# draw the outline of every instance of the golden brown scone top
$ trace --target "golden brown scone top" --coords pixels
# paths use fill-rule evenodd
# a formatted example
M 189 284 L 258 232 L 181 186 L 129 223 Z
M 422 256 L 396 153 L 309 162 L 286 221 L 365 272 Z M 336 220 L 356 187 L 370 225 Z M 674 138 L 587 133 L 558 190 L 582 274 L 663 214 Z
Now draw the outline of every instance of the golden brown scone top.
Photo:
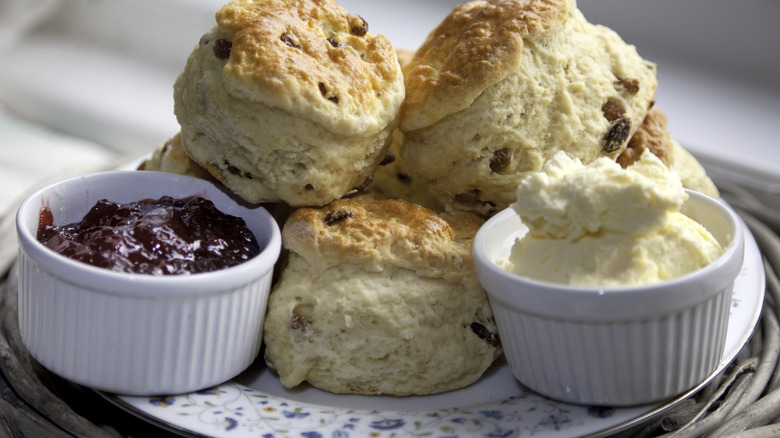
M 569 4 L 568 0 L 491 0 L 469 2 L 455 7 L 450 13 L 428 36 L 405 69 L 407 95 L 402 108 L 401 130 L 409 131 L 430 125 L 448 114 L 464 109 L 486 88 L 502 79 L 519 62 L 524 40 L 543 34 L 566 19 Z
M 298 254 L 308 261 L 314 270 L 324 270 L 343 263 L 358 265 L 369 271 L 380 271 L 387 265 L 414 270 L 419 275 L 429 277 L 439 277 L 454 281 L 474 275 L 471 254 L 471 241 L 482 220 L 466 213 L 452 218 L 457 231 L 446 221 L 427 208 L 401 200 L 376 200 L 368 194 L 355 197 L 337 200 L 321 208 L 302 208 L 295 211 L 286 222 L 282 232 L 283 242 L 286 248 Z
M 230 93 L 259 100 L 271 106 L 279 107 L 322 124 L 336 133 L 352 134 L 379 130 L 395 117 L 387 108 L 394 108 L 403 98 L 402 76 L 394 49 L 386 36 L 370 34 L 367 22 L 358 15 L 349 13 L 332 0 L 238 0 L 223 6 L 216 14 L 217 25 L 229 37 L 215 47 L 215 55 L 228 59 L 223 72 Z

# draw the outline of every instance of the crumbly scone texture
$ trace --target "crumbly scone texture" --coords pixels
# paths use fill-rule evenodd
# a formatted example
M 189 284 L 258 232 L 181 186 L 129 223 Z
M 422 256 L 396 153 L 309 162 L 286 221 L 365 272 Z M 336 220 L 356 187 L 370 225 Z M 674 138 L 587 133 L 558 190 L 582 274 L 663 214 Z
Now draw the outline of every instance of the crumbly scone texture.
M 392 141 L 385 157 L 376 169 L 371 183 L 365 190 L 377 199 L 402 199 L 425 207 L 437 212 L 443 211 L 443 207 L 435 198 L 430 195 L 426 187 L 419 183 L 419 181 L 411 176 L 406 163 L 401 154 L 401 150 L 404 142 L 404 133 L 397 129 L 393 132 Z M 410 62 L 415 53 L 411 50 L 396 48 L 396 52 L 402 71 Z
M 404 96 L 403 78 L 394 49 L 386 37 L 370 33 L 364 19 L 345 10 L 331 0 L 273 0 L 259 1 L 239 0 L 226 5 L 216 13 L 217 26 L 205 34 L 188 58 L 185 68 L 174 84 L 174 111 L 181 126 L 181 141 L 188 155 L 243 199 L 253 203 L 282 201 L 294 206 L 323 205 L 366 183 L 384 154 L 397 123 L 400 106 Z
M 294 387 L 305 381 L 318 388 L 337 393 L 405 395 L 431 394 L 463 387 L 477 380 L 502 352 L 487 295 L 477 281 L 471 257 L 471 239 L 483 220 L 467 213 L 455 213 L 447 217 L 449 223 L 429 210 L 402 200 L 378 200 L 364 196 L 338 200 L 320 209 L 302 208 L 294 212 L 283 228 L 283 242 L 289 253 L 289 260 L 270 296 L 264 326 L 265 358 L 270 367 L 277 371 L 284 387 Z
M 404 135 L 399 129 L 393 133 L 393 140 L 387 152 L 386 158 L 382 161 L 376 169 L 371 183 L 367 187 L 366 191 L 378 199 L 401 199 L 427 208 L 437 212 L 443 211 L 443 206 L 428 192 L 427 188 L 421 184 L 418 179 L 412 177 L 406 163 L 401 154 L 401 150 L 404 140 Z
M 492 0 L 467 3 L 457 7 L 428 37 L 405 70 L 407 97 L 402 108 L 401 130 L 406 134 L 403 155 L 413 176 L 419 179 L 446 208 L 467 210 L 488 216 L 512 203 L 518 179 L 524 172 L 537 170 L 559 150 L 564 150 L 586 163 L 603 156 L 616 158 L 644 118 L 653 100 L 657 86 L 655 64 L 642 59 L 632 45 L 626 44 L 613 30 L 587 22 L 573 1 L 533 0 Z
M 186 153 L 181 144 L 181 138 L 179 132 L 176 135 L 162 143 L 153 151 L 152 155 L 141 163 L 138 170 L 155 171 L 165 172 L 196 177 L 204 179 L 212 180 L 211 175 L 203 168 L 191 159 Z
M 648 150 L 659 158 L 663 163 L 677 172 L 684 187 L 693 190 L 700 192 L 715 198 L 719 197 L 719 191 L 703 167 L 693 155 L 683 147 L 673 138 L 668 129 L 668 117 L 655 105 L 648 113 L 640 126 L 630 140 L 626 149 L 618 156 L 617 161 L 624 168 L 636 162 L 645 150 Z

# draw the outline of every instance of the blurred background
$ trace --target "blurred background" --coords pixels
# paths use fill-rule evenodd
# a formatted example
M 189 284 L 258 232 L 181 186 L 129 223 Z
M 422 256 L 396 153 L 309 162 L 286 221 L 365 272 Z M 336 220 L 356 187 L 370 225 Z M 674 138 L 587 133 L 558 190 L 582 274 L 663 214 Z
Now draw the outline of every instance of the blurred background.
M 214 13 L 226 2 L 221 0 L 0 0 L 0 210 L 34 182 L 67 169 L 84 168 L 118 158 L 144 156 L 179 130 L 173 112 L 172 85 L 201 34 L 214 26 Z M 700 159 L 710 171 L 728 173 L 749 183 L 780 191 L 780 150 L 776 125 L 780 122 L 780 0 L 653 0 L 579 0 L 578 5 L 589 21 L 613 28 L 645 58 L 658 63 L 657 105 L 669 116 L 671 134 Z M 372 32 L 387 35 L 396 47 L 413 50 L 458 1 L 448 0 L 342 0 L 338 3 L 368 20 Z

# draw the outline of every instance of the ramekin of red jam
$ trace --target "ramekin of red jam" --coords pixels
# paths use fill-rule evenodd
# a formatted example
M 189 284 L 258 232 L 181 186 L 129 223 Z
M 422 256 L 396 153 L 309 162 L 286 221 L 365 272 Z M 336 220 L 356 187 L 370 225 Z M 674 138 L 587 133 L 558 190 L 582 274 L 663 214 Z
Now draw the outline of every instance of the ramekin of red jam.
M 19 257 L 17 261 L 19 324 L 23 343 L 35 359 L 52 372 L 77 383 L 108 392 L 137 395 L 174 394 L 199 390 L 229 380 L 250 365 L 258 354 L 262 339 L 262 326 L 274 268 L 281 250 L 281 234 L 275 219 L 262 207 L 244 204 L 218 186 L 201 179 L 167 173 L 144 171 L 114 171 L 87 175 L 54 183 L 33 193 L 21 204 L 16 217 Z
M 260 250 L 256 239 L 241 218 L 223 213 L 209 200 L 199 196 L 175 199 L 170 196 L 120 203 L 104 199 L 99 200 L 80 221 L 64 225 L 55 225 L 50 207 L 42 206 L 36 239 L 47 247 L 67 257 L 96 266 L 122 272 L 158 275 L 192 274 L 220 270 L 245 262 L 258 254 Z

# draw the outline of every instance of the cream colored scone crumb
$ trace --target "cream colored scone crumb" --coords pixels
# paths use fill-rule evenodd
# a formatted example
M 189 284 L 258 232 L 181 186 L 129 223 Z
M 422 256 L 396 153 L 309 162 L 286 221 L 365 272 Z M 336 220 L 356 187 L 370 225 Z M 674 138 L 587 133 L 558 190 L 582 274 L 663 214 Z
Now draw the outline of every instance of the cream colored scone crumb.
M 560 151 L 541 171 L 527 174 L 517 189 L 517 201 L 512 206 L 530 230 L 513 245 L 507 269 L 517 274 L 542 281 L 579 286 L 603 287 L 651 284 L 674 278 L 706 266 L 722 253 L 722 247 L 705 228 L 679 211 L 687 196 L 677 174 L 668 168 L 652 153 L 644 152 L 638 161 L 625 169 L 609 158 L 603 158 L 586 165 Z
M 588 22 L 572 0 L 492 0 L 470 2 L 456 7 L 428 37 L 405 69 L 407 95 L 402 108 L 401 128 L 406 138 L 402 153 L 412 173 L 448 208 L 466 209 L 488 216 L 514 202 L 514 189 L 523 172 L 539 170 L 560 149 L 588 163 L 602 156 L 616 158 L 643 120 L 653 99 L 657 85 L 655 65 L 639 56 L 634 46 L 627 44 L 612 30 Z
M 430 394 L 460 388 L 475 382 L 502 352 L 486 294 L 477 281 L 470 252 L 472 239 L 483 220 L 465 213 L 456 213 L 448 217 L 449 223 L 428 210 L 401 200 L 378 201 L 367 196 L 336 201 L 320 209 L 297 209 L 283 228 L 283 242 L 289 253 L 289 260 L 270 296 L 264 326 L 265 358 L 270 367 L 276 371 L 285 387 L 295 387 L 305 381 L 318 388 L 335 393 L 406 395 Z
M 373 178 L 366 191 L 377 199 L 401 199 L 425 207 L 434 211 L 443 211 L 443 206 L 428 191 L 426 187 L 420 183 L 418 179 L 412 177 L 407 165 L 400 152 L 404 141 L 404 135 L 399 129 L 393 133 L 393 140 L 387 152 L 386 159 L 382 161 L 376 169 Z
M 378 199 L 402 199 L 412 203 L 420 205 L 435 211 L 442 211 L 443 207 L 435 198 L 430 195 L 426 187 L 420 183 L 418 179 L 412 177 L 401 152 L 404 142 L 404 134 L 397 129 L 393 132 L 392 141 L 385 157 L 376 169 L 372 181 L 365 190 Z M 402 70 L 411 60 L 414 54 L 411 50 L 395 48 Z
M 178 133 L 170 139 L 162 143 L 155 149 L 150 157 L 141 163 L 138 170 L 154 171 L 158 171 L 196 177 L 204 179 L 213 179 L 207 171 L 190 159 L 182 147 L 179 134 Z
M 216 14 L 217 25 L 204 35 L 189 57 L 184 70 L 174 84 L 174 111 L 181 126 L 181 142 L 188 155 L 243 199 L 253 203 L 282 201 L 294 206 L 319 206 L 341 197 L 356 187 L 362 187 L 369 181 L 378 162 L 383 158 L 398 120 L 400 105 L 404 97 L 403 77 L 394 49 L 386 37 L 369 32 L 368 23 L 357 15 L 349 13 L 332 0 L 240 1 L 225 4 Z

